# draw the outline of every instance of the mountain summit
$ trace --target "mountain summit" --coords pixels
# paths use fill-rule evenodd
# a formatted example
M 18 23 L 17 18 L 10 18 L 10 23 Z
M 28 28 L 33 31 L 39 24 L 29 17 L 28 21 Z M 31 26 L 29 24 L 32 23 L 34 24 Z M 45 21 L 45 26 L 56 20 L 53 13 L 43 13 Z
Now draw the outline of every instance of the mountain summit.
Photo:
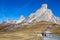
M 52 10 L 50 9 L 48 9 L 47 4 L 42 4 L 41 8 L 36 11 L 36 12 L 31 14 L 28 18 L 28 22 L 30 23 L 40 21 L 47 21 L 52 22 L 58 24 L 60 24 L 60 19 L 58 17 L 54 16 Z

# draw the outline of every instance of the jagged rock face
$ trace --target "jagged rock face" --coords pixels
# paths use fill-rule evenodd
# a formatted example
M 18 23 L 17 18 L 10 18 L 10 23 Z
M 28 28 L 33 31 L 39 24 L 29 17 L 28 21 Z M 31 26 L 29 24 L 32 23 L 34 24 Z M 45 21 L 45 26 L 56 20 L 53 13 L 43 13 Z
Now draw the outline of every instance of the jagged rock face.
M 28 21 L 29 23 L 35 21 L 33 22 L 42 21 L 47 21 L 55 23 L 60 24 L 60 19 L 54 16 L 51 10 L 47 8 L 47 4 L 43 4 L 41 8 L 36 11 L 36 12 L 31 14 L 29 17 Z
M 19 17 L 21 18 L 15 22 L 16 24 L 20 23 L 27 24 L 27 26 L 29 22 L 30 25 L 30 23 L 42 21 L 47 21 L 52 22 L 58 24 L 60 24 L 60 19 L 58 17 L 54 16 L 52 10 L 50 8 L 49 10 L 47 4 L 42 4 L 41 8 L 38 9 L 35 13 L 31 13 L 29 17 L 26 19 L 25 18 L 23 15 Z M 9 22 L 9 21 L 8 20 L 8 22 Z

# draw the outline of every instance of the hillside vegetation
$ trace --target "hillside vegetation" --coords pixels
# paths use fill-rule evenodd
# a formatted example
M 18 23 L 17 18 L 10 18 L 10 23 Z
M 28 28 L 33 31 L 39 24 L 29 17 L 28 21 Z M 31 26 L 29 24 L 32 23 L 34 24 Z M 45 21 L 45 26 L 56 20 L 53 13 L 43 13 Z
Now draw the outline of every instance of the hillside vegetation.
M 0 35 L 0 40 L 43 40 L 43 38 L 37 34 L 41 34 L 41 33 L 46 31 L 46 30 L 48 26 L 52 29 L 50 31 L 55 34 L 59 34 L 60 36 L 59 32 L 60 34 L 60 25 L 54 24 L 52 22 L 40 21 L 42 22 L 38 22 L 27 26 L 25 26 L 13 31 L 7 31 L 3 28 L 7 28 L 4 26 L 2 26 L 2 29 L 0 29 L 1 30 Z M 7 25 L 10 27 L 11 26 L 15 26 L 13 25 Z M 4 29 L 4 30 L 3 31 L 3 29 Z

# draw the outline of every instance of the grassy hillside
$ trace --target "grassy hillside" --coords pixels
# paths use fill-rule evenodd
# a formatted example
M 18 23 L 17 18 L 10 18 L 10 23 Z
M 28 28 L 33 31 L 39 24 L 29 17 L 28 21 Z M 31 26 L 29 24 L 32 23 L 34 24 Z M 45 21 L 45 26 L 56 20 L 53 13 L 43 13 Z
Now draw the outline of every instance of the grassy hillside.
M 46 31 L 46 28 L 47 26 L 53 24 L 51 22 L 41 21 L 42 22 L 38 22 L 27 26 L 18 30 L 21 32 L 37 32 L 35 33 L 39 32 L 40 33 Z
M 50 31 L 54 34 L 59 35 L 60 35 L 60 25 L 54 25 L 56 26 L 52 26 Z
M 1 28 L 2 33 L 1 31 L 0 34 L 0 40 L 42 40 L 42 37 L 37 34 L 40 33 L 45 32 L 47 27 L 49 26 L 51 29 L 50 31 L 55 34 L 59 34 L 60 36 L 60 25 L 54 24 L 52 22 L 40 21 L 42 22 L 38 22 L 24 27 L 22 27 L 14 31 L 8 31 L 6 32 L 4 28 L 7 28 L 5 26 Z M 7 25 L 10 27 L 11 26 L 15 26 L 13 25 Z

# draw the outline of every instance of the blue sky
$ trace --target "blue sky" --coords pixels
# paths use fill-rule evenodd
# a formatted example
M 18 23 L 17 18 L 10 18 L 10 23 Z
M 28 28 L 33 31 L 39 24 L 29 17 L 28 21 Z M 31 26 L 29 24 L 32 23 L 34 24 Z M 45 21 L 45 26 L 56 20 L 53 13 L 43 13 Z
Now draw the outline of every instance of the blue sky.
M 21 15 L 23 15 L 27 18 L 30 14 L 34 12 L 41 7 L 41 5 L 45 3 L 48 4 L 48 8 L 49 8 L 53 11 L 54 15 L 60 17 L 60 0 L 0 0 L 0 21 L 6 21 L 7 19 L 14 20 L 18 20 Z

